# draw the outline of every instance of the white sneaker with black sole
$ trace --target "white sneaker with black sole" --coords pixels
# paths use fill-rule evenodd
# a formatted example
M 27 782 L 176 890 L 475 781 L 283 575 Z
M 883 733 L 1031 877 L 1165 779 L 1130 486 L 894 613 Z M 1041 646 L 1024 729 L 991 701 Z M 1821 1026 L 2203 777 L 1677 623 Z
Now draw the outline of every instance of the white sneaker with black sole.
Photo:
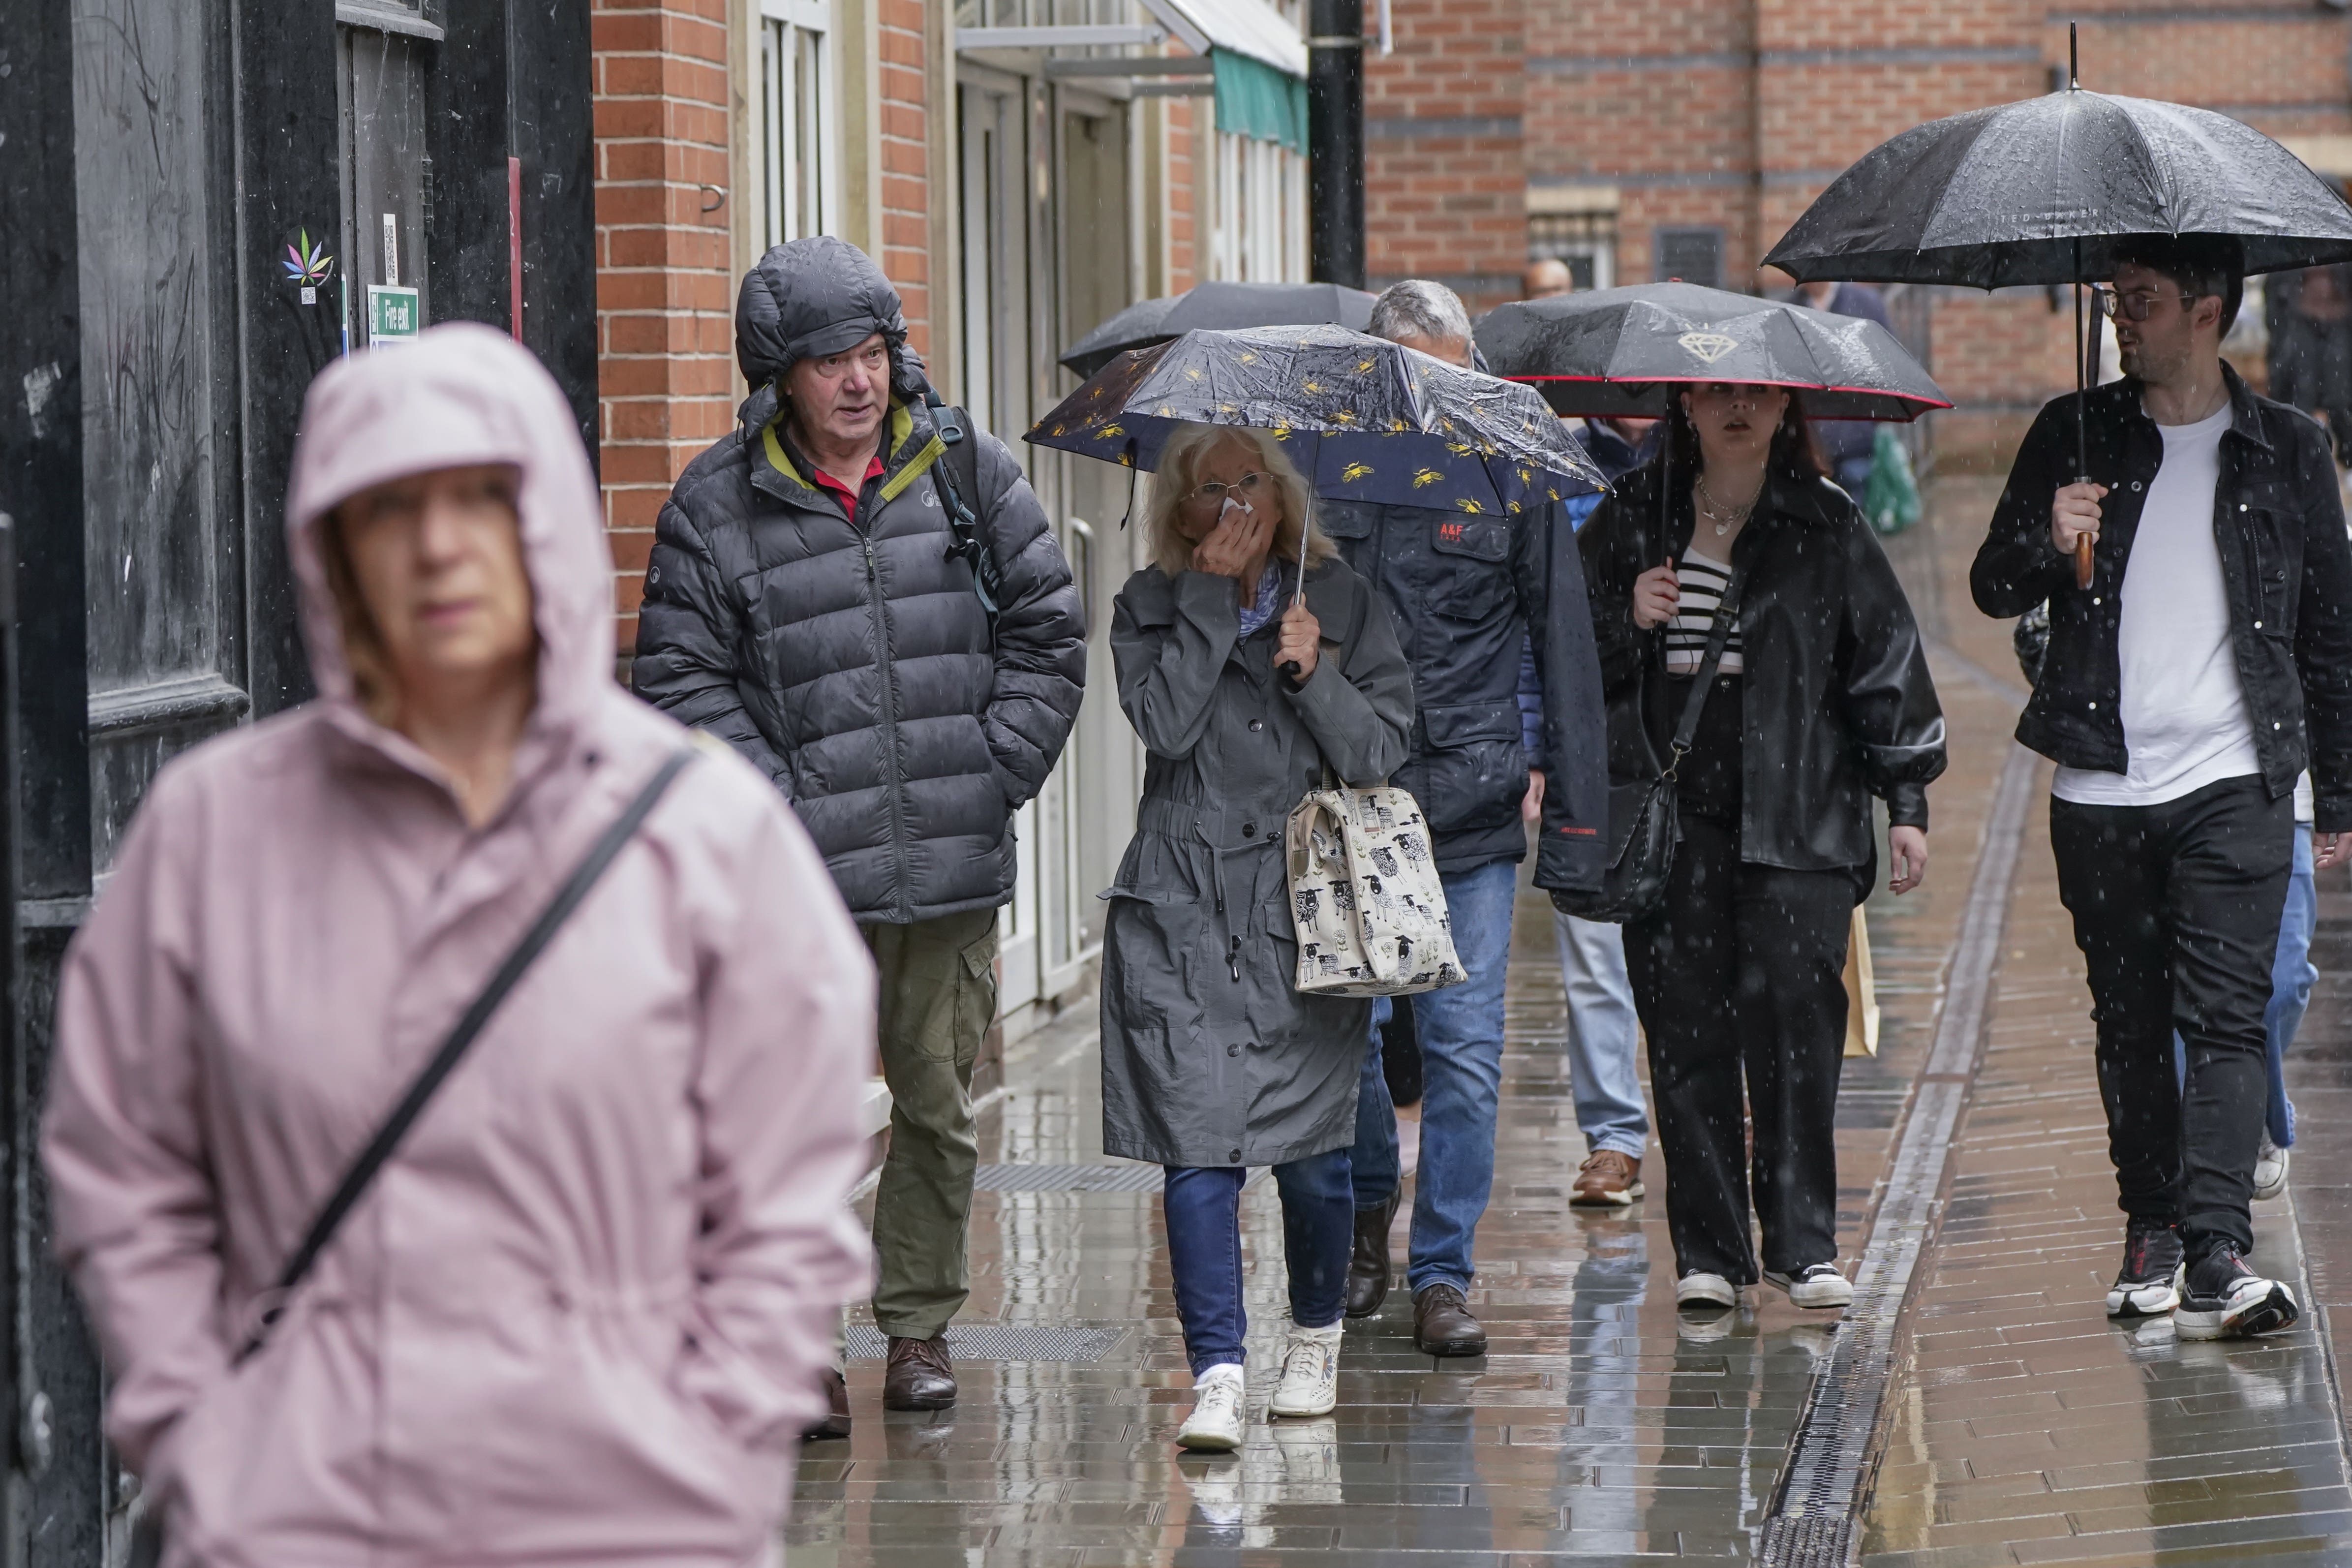
M 2158 1316 L 2173 1311 L 2179 1303 L 2183 1272 L 2183 1248 L 2178 1229 L 2168 1224 L 2134 1218 L 2128 1222 L 2125 1256 L 2115 1283 L 2104 1302 L 2107 1317 L 2121 1320 Z
M 2223 1241 L 2188 1269 L 2183 1295 L 2173 1315 L 2177 1336 L 2183 1341 L 2252 1337 L 2282 1331 L 2298 1321 L 2301 1310 L 2287 1285 L 2261 1277 L 2246 1264 L 2233 1243 Z
M 1738 1288 L 1722 1276 L 1704 1271 L 1692 1271 L 1680 1276 L 1676 1282 L 1675 1296 L 1677 1307 L 1683 1309 L 1727 1309 L 1736 1307 L 1738 1301 Z
M 1294 1323 L 1289 1328 L 1278 1384 L 1267 1408 L 1269 1416 L 1291 1418 L 1318 1417 L 1331 1414 L 1337 1405 L 1337 1361 L 1343 1332 L 1342 1323 L 1334 1323 L 1325 1328 L 1306 1328 Z
M 2273 1200 L 2284 1194 L 2288 1186 L 2290 1151 L 2273 1144 L 2266 1130 L 2262 1137 L 2253 1173 L 2253 1199 L 2258 1200 Z
M 1832 1263 L 1812 1264 L 1788 1275 L 1767 1270 L 1763 1275 L 1764 1281 L 1787 1293 L 1793 1306 L 1812 1309 L 1841 1309 L 1851 1305 L 1853 1299 L 1853 1285 Z
M 1196 1380 L 1194 1405 L 1177 1434 L 1178 1446 L 1195 1452 L 1232 1452 L 1243 1444 L 1246 1421 L 1244 1372 L 1241 1364 L 1221 1363 L 1205 1370 Z

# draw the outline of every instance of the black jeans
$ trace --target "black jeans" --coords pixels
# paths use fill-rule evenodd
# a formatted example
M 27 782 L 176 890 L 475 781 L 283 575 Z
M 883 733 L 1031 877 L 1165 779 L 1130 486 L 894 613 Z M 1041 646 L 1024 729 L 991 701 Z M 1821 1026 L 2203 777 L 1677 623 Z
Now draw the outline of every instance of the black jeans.
M 2173 802 L 2145 807 L 2089 806 L 2053 799 L 2050 828 L 2062 900 L 2073 916 L 2094 999 L 2097 1069 L 2123 1212 L 2132 1216 L 2179 1224 L 2192 1258 L 2221 1238 L 2250 1250 L 2252 1178 L 2267 1102 L 2265 1011 L 2294 847 L 2292 796 L 2270 797 L 2260 778 L 2221 781 Z M 2176 1079 L 2172 1038 L 2176 1028 L 2186 1047 L 2186 1086 Z
M 1837 1193 L 1833 1121 L 1847 1017 L 1843 974 L 1859 869 L 1798 871 L 1740 862 L 1736 824 L 1686 814 L 1663 910 L 1625 929 L 1625 952 L 1637 1008 L 1647 1037 L 1658 1132 L 1665 1163 L 1667 1215 L 1679 1272 L 1706 1271 L 1743 1285 L 1759 1279 L 1748 1219 L 1751 1179 L 1766 1268 L 1780 1274 L 1834 1259 Z M 1754 1122 L 1752 1159 L 1748 1147 L 1748 1115 Z

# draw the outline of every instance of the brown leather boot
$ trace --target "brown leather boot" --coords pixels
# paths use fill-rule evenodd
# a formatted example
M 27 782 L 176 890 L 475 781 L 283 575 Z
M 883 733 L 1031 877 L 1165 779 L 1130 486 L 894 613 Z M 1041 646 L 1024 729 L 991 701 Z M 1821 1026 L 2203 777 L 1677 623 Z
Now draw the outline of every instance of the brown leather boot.
M 893 1336 L 888 1341 L 884 1398 L 885 1407 L 893 1410 L 936 1410 L 953 1405 L 959 1394 L 943 1333 L 928 1341 Z
M 1421 1353 L 1440 1357 L 1485 1355 L 1487 1348 L 1486 1332 L 1466 1308 L 1462 1291 L 1450 1284 L 1439 1283 L 1424 1287 L 1414 1298 L 1415 1319 L 1414 1342 Z
M 848 1394 L 844 1374 L 840 1370 L 827 1368 L 822 1375 L 821 1382 L 828 1396 L 830 1410 L 827 1416 L 803 1429 L 802 1438 L 804 1443 L 847 1438 L 851 1434 L 851 1415 Z
M 1379 1207 L 1355 1211 L 1354 1239 L 1346 1287 L 1345 1311 L 1348 1317 L 1363 1318 L 1377 1312 L 1384 1301 L 1391 1284 L 1390 1234 L 1402 1194 L 1401 1188 Z
M 1572 1205 L 1589 1206 L 1625 1206 L 1645 1194 L 1640 1173 L 1640 1159 L 1619 1152 L 1603 1150 L 1594 1152 L 1582 1164 L 1570 1198 Z

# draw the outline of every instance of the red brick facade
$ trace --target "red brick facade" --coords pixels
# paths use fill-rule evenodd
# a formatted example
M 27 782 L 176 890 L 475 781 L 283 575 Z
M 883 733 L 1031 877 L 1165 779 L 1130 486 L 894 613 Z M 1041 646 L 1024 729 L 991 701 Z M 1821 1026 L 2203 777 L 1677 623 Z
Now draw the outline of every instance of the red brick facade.
M 1650 279 L 1660 229 L 1689 226 L 1720 232 L 1724 287 L 1757 288 L 1756 261 L 1832 177 L 1878 142 L 1922 121 L 2046 92 L 2066 58 L 2067 29 L 2045 6 L 2007 0 L 1394 0 L 1395 53 L 1367 56 L 1369 240 L 1374 285 L 1412 274 L 1448 279 L 1478 309 L 1514 297 L 1528 252 L 1525 210 L 1549 190 L 1616 195 L 1616 280 Z M 2083 81 L 2099 90 L 2205 104 L 2278 135 L 2352 131 L 2346 62 L 2352 26 L 2341 13 L 2246 0 L 2148 6 L 2140 0 L 2097 0 L 2080 8 Z M 2000 445 L 2023 413 L 2070 382 L 2071 313 L 2035 290 L 1989 299 L 1942 293 L 1935 309 L 1931 355 L 1938 380 L 1974 416 L 1943 418 L 1942 446 Z
M 600 465 L 615 563 L 622 649 L 634 646 L 635 611 L 658 509 L 686 462 L 728 428 L 732 417 L 732 277 L 728 216 L 722 205 L 708 212 L 706 184 L 725 192 L 730 184 L 727 0 L 598 0 L 593 21 L 601 404 Z

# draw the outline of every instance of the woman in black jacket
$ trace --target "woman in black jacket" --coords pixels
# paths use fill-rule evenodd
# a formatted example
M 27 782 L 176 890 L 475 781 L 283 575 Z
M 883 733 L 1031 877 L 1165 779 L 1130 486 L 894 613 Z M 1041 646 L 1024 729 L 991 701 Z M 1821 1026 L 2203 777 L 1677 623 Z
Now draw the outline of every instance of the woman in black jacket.
M 1833 1117 L 1847 1012 L 1843 979 L 1851 913 L 1876 876 L 1873 795 L 1887 802 L 1894 892 L 1916 888 L 1926 869 L 1927 786 L 1945 767 L 1944 727 L 1914 618 L 1892 568 L 1854 502 L 1822 476 L 1795 394 L 1769 386 L 1701 383 L 1673 399 L 1664 458 L 1673 481 L 1662 516 L 1659 457 L 1627 477 L 1580 534 L 1609 709 L 1612 779 L 1654 778 L 1702 666 L 1717 605 L 1736 573 L 1746 576 L 1731 634 L 1676 777 L 1682 833 L 1663 908 L 1626 928 L 1626 953 L 1649 1055 L 1683 1307 L 1727 1308 L 1759 1277 L 1748 1225 L 1750 1183 L 1763 1238 L 1763 1277 L 1803 1307 L 1844 1307 L 1853 1290 L 1836 1267 Z M 1742 1117 L 1742 1076 L 1754 1129 L 1751 1178 Z

